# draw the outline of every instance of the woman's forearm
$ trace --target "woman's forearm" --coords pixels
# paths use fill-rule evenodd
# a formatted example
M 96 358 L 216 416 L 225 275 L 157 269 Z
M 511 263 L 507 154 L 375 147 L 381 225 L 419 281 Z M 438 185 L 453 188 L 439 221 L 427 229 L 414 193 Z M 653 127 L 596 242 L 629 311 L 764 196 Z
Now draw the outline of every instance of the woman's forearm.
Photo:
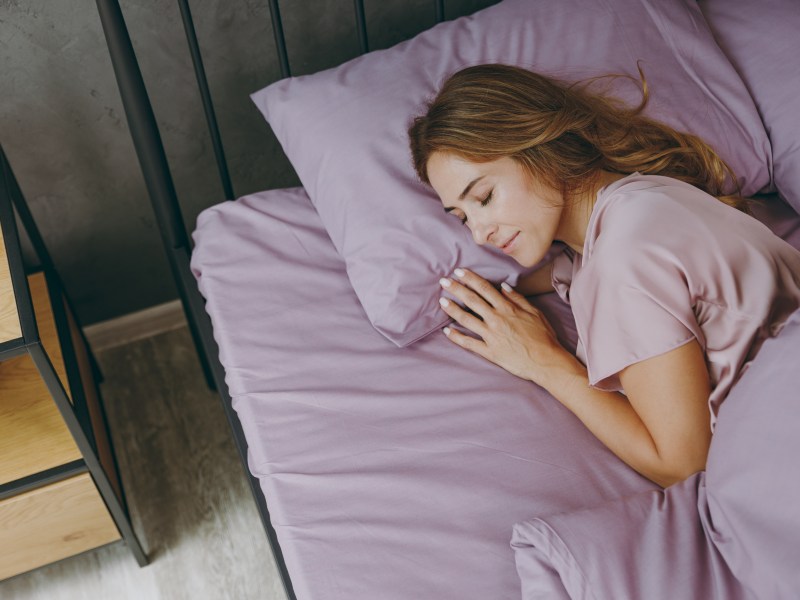
M 628 395 L 601 391 L 590 387 L 585 367 L 561 345 L 555 331 L 540 311 L 529 303 L 522 294 L 504 287 L 499 291 L 488 281 L 465 269 L 456 271 L 457 280 L 443 279 L 441 284 L 464 303 L 464 307 L 446 299 L 442 299 L 443 310 L 464 327 L 478 334 L 475 338 L 456 329 L 445 328 L 444 333 L 454 343 L 483 357 L 513 374 L 536 383 L 549 391 L 581 420 L 594 435 L 621 459 L 644 476 L 664 486 L 670 485 L 704 468 L 707 460 L 711 434 L 708 424 L 708 404 L 710 384 L 704 353 L 698 341 L 693 339 L 669 351 L 628 365 L 618 373 Z
M 659 455 L 655 443 L 646 426 L 623 394 L 616 392 L 607 392 L 590 387 L 585 367 L 576 360 L 568 369 L 557 371 L 544 387 L 567 408 L 576 415 L 596 437 L 623 461 L 645 477 L 664 487 L 676 482 L 682 478 L 669 473 Z

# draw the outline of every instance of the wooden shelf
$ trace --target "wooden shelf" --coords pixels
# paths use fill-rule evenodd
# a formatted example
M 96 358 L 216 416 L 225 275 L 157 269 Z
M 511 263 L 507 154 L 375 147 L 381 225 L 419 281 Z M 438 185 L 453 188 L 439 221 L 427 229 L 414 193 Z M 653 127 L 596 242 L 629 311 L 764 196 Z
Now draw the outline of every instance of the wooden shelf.
M 14 292 L 10 274 L 10 270 L 6 253 L 2 230 L 0 227 L 0 343 L 20 338 L 22 337 Z
M 67 298 L 46 247 L 0 145 L 0 499 L 0 580 L 123 538 L 141 567 L 148 563 L 147 557 L 132 529 L 98 386 L 99 371 Z M 43 271 L 28 276 L 16 224 L 19 220 Z
M 121 537 L 89 473 L 79 475 L 0 501 L 0 580 L 116 540 Z
M 0 485 L 38 472 L 82 458 L 81 454 L 59 412 L 31 357 L 27 354 L 0 362 L 0 478 Z M 45 279 L 41 272 L 28 277 L 40 339 L 69 395 L 69 386 Z

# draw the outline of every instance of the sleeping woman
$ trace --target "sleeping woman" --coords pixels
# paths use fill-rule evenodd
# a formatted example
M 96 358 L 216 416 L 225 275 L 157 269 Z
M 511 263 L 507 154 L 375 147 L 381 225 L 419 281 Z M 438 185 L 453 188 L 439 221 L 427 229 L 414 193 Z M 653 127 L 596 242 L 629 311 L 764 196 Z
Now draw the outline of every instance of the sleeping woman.
M 526 267 L 542 266 L 518 282 L 516 290 L 503 283 L 500 290 L 473 272 L 459 269 L 439 283 L 460 302 L 440 298 L 443 310 L 468 332 L 444 328 L 451 341 L 548 390 L 618 457 L 647 478 L 665 487 L 704 469 L 719 405 L 767 338 L 775 335 L 800 303 L 800 252 L 749 215 L 745 199 L 724 193 L 736 181 L 734 173 L 706 142 L 641 115 L 649 94 L 643 77 L 642 105 L 631 109 L 614 100 L 513 66 L 483 65 L 465 69 L 452 76 L 409 130 L 413 159 L 419 178 L 433 187 L 447 212 L 469 228 L 477 244 L 494 246 Z M 547 320 L 525 297 L 554 290 L 572 307 L 579 339 L 576 357 L 561 346 Z M 564 252 L 543 264 L 554 240 L 564 243 Z

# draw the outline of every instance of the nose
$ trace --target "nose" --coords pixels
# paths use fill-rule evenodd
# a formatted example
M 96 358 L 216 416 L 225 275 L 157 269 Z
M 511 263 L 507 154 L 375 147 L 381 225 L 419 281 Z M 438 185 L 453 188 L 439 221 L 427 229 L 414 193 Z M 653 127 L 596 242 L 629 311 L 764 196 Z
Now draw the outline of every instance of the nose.
M 477 220 L 469 219 L 468 221 L 475 243 L 479 245 L 483 245 L 489 242 L 492 237 L 496 232 L 497 228 L 496 225 Z

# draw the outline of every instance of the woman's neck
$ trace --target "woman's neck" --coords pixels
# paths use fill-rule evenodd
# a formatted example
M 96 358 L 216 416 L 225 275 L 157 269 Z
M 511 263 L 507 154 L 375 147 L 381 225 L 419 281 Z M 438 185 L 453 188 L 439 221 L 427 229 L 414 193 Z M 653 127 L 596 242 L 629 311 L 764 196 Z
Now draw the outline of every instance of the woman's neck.
M 579 254 L 583 253 L 586 234 L 593 209 L 596 203 L 598 192 L 604 187 L 626 176 L 622 174 L 600 171 L 596 178 L 581 192 L 566 201 L 560 224 L 555 238 L 565 243 Z

